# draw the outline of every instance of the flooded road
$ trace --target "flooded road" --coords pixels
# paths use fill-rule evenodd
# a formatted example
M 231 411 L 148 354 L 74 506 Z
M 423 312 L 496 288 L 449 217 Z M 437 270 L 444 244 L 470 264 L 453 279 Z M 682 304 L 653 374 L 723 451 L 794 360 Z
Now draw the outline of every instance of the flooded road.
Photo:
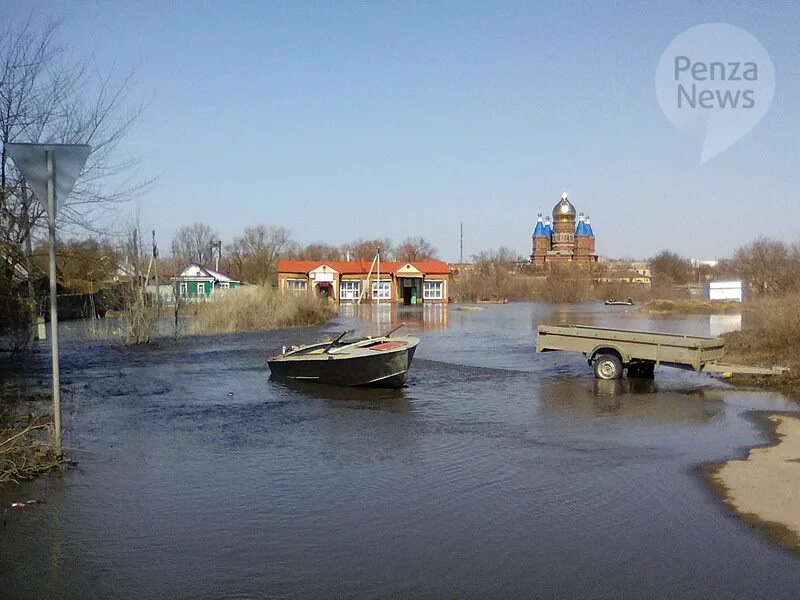
M 0 598 L 308 598 L 501 597 L 524 598 L 795 598 L 800 587 L 800 560 L 727 512 L 696 472 L 696 465 L 740 455 L 743 447 L 768 441 L 761 429 L 744 414 L 751 410 L 797 410 L 778 394 L 737 391 L 707 376 L 658 368 L 655 381 L 597 382 L 580 355 L 534 353 L 537 323 L 569 322 L 708 335 L 724 325 L 703 315 L 669 320 L 594 305 L 568 308 L 539 304 L 508 304 L 472 312 L 429 306 L 413 309 L 366 308 L 367 314 L 347 313 L 325 328 L 249 334 L 187 337 L 142 349 L 127 349 L 112 341 L 67 340 L 62 347 L 66 448 L 81 463 L 62 477 L 46 477 L 0 494 L 3 504 L 38 497 L 47 503 L 7 513 L 0 531 Z M 381 391 L 287 387 L 270 381 L 264 358 L 282 346 L 353 328 L 365 333 L 384 331 L 402 321 L 422 339 L 405 390 Z M 35 355 L 46 386 L 48 354 Z

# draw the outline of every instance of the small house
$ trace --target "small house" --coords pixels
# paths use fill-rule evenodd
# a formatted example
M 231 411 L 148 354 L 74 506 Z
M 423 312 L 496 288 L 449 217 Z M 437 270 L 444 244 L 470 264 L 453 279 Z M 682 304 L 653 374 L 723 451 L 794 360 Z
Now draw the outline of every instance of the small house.
M 409 305 L 447 302 L 450 268 L 447 263 L 440 261 L 381 262 L 380 267 L 367 261 L 327 261 L 281 260 L 277 262 L 279 290 L 299 293 L 312 291 L 321 297 L 337 302 L 382 302 Z
M 193 262 L 183 269 L 180 274 L 172 278 L 173 283 L 176 287 L 179 295 L 184 299 L 200 301 L 211 299 L 214 295 L 241 286 L 241 282 L 222 273 Z

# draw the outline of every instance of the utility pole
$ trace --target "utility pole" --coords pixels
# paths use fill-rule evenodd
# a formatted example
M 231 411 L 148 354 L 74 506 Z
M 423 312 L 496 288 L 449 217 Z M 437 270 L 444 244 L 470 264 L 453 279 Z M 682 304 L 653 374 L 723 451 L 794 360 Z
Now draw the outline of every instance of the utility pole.
M 32 226 L 29 212 L 30 204 L 30 198 L 27 184 L 23 181 L 21 188 L 26 232 L 26 239 L 25 268 L 28 274 L 27 278 L 27 284 L 28 300 L 30 303 L 32 331 L 37 332 L 38 321 L 36 297 L 33 282 L 33 269 L 32 258 L 33 254 L 32 247 Z
M 158 267 L 158 252 L 155 235 L 156 234 L 155 230 L 152 230 L 152 257 L 154 265 L 154 273 L 156 296 L 156 307 L 160 312 L 161 304 L 161 297 L 159 284 Z
M 380 305 L 380 290 L 381 286 L 380 279 L 380 248 L 378 248 L 376 253 L 377 265 L 377 286 L 376 305 Z
M 215 269 L 218 273 L 219 269 L 219 265 L 221 254 L 221 248 L 222 244 L 221 240 L 216 240 L 211 242 L 212 255 L 214 252 L 212 251 L 216 250 L 215 265 Z
M 463 221 L 461 221 L 460 224 L 460 258 L 459 263 L 463 265 Z

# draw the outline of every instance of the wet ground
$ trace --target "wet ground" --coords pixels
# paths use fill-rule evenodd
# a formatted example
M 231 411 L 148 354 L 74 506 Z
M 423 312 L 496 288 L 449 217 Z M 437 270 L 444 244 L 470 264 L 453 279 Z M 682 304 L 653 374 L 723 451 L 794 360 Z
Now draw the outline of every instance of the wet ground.
M 642 317 L 629 309 L 508 304 L 473 312 L 428 306 L 414 309 L 367 308 L 360 318 L 351 311 L 326 328 L 250 334 L 187 337 L 136 350 L 82 335 L 74 324 L 62 348 L 66 448 L 81 463 L 62 477 L 47 477 L 0 493 L 2 503 L 39 497 L 47 503 L 7 512 L 0 530 L 0 598 L 308 598 L 495 597 L 536 598 L 795 598 L 800 587 L 800 560 L 727 511 L 696 472 L 696 465 L 740 455 L 744 447 L 767 441 L 762 429 L 745 415 L 752 410 L 794 410 L 798 407 L 777 394 L 737 391 L 709 377 L 668 369 L 657 369 L 655 381 L 596 382 L 580 355 L 534 353 L 537 323 L 570 322 L 703 334 L 736 325 L 735 319 Z M 403 321 L 422 338 L 407 388 L 397 391 L 338 390 L 321 387 L 289 387 L 269 381 L 264 357 L 282 346 L 353 327 L 368 334 L 387 329 Z M 43 382 L 47 385 L 47 352 L 42 350 L 33 357 Z

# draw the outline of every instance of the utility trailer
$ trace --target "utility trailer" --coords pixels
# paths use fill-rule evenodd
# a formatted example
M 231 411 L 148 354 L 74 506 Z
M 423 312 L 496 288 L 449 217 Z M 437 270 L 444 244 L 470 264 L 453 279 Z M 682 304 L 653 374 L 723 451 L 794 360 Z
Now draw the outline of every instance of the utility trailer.
M 539 325 L 536 352 L 566 351 L 583 353 L 593 367 L 595 376 L 600 379 L 616 379 L 622 376 L 623 370 L 627 369 L 629 377 L 652 378 L 655 366 L 662 365 L 727 376 L 734 374 L 765 375 L 779 375 L 789 370 L 784 367 L 771 367 L 767 368 L 728 364 L 722 361 L 724 353 L 724 340 L 720 338 L 628 330 L 576 325 Z

